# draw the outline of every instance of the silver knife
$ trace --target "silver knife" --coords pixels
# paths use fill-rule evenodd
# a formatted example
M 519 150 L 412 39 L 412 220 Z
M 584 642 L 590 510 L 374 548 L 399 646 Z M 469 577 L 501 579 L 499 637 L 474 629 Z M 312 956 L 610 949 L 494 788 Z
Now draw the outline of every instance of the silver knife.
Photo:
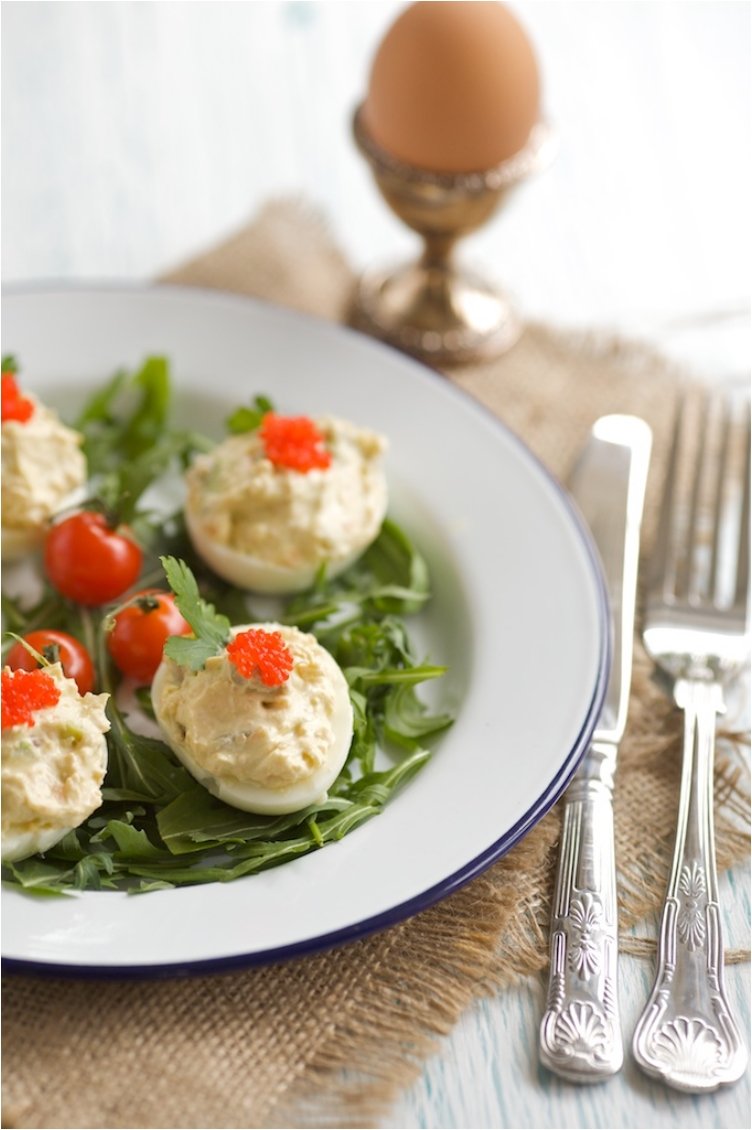
M 624 1060 L 617 987 L 618 939 L 612 796 L 618 746 L 625 728 L 630 687 L 640 529 L 652 439 L 650 428 L 641 418 L 613 415 L 598 419 L 570 478 L 569 489 L 591 531 L 602 562 L 612 618 L 612 664 L 605 699 L 591 745 L 567 789 L 552 914 L 550 976 L 547 1003 L 540 1030 L 540 1056 L 544 1065 L 566 1079 L 584 1083 L 601 1081 L 619 1071 Z

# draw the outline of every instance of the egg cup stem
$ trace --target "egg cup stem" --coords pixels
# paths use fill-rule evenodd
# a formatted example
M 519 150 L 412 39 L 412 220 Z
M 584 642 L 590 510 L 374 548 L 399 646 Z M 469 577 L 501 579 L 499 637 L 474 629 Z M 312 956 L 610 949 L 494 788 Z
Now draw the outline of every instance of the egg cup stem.
M 452 234 L 427 232 L 423 233 L 424 247 L 421 259 L 421 265 L 427 268 L 436 268 L 443 271 L 447 271 L 458 238 Z

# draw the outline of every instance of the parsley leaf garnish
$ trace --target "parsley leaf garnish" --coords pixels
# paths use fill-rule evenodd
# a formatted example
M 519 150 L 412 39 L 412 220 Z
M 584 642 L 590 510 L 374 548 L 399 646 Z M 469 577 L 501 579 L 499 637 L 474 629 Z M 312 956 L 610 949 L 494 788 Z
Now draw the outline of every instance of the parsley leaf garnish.
M 258 395 L 254 398 L 252 407 L 242 406 L 235 409 L 225 422 L 228 431 L 233 434 L 240 434 L 256 430 L 261 424 L 266 414 L 274 411 L 274 407 L 270 399 L 262 395 Z
M 173 557 L 160 557 L 166 577 L 176 599 L 176 605 L 195 633 L 195 637 L 170 637 L 165 644 L 164 652 L 177 663 L 196 671 L 204 667 L 207 659 L 220 653 L 227 643 L 230 633 L 230 622 L 227 617 L 217 612 L 213 606 L 201 597 L 195 577 L 184 561 Z

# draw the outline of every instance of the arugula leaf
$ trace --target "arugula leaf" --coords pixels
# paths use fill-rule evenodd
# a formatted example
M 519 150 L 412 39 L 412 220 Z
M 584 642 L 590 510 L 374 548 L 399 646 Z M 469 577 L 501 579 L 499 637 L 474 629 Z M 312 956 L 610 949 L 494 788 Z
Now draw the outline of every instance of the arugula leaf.
M 373 712 L 369 709 L 368 696 L 350 686 L 350 698 L 353 711 L 353 727 L 354 731 L 350 757 L 359 761 L 362 773 L 367 773 L 373 770 L 376 753 L 376 736 Z
M 142 496 L 155 480 L 165 473 L 175 458 L 182 459 L 191 440 L 181 433 L 163 436 L 160 441 L 133 458 L 122 462 L 117 468 L 106 472 L 97 484 L 97 497 L 109 511 L 115 514 L 120 523 L 132 524 L 137 515 L 138 504 Z
M 257 429 L 261 424 L 266 414 L 274 411 L 274 407 L 270 399 L 263 395 L 257 395 L 253 401 L 253 407 L 241 406 L 234 410 L 225 422 L 227 430 L 233 434 L 243 434 Z
M 90 889 L 96 890 L 105 887 L 115 888 L 115 884 L 109 879 L 114 873 L 114 862 L 107 852 L 97 852 L 84 857 L 74 866 L 72 874 L 72 887 L 79 890 Z
M 384 617 L 408 615 L 419 611 L 430 597 L 430 578 L 425 560 L 397 524 L 386 518 L 376 540 L 360 559 L 340 577 L 326 583 L 319 577 L 312 589 L 296 598 L 290 603 L 282 620 L 305 630 L 313 631 L 328 645 L 317 630 L 317 625 L 324 625 L 336 637 L 350 622 L 357 626 L 384 623 Z
M 249 813 L 233 808 L 216 798 L 197 783 L 192 789 L 182 794 L 158 813 L 157 824 L 161 838 L 172 854 L 181 855 L 223 845 L 244 844 L 255 840 L 277 837 L 305 822 L 311 814 L 340 809 L 348 802 L 331 798 L 320 805 L 315 805 L 301 811 L 280 816 L 266 816 Z
M 133 379 L 133 386 L 139 395 L 138 404 L 123 428 L 119 443 L 121 453 L 127 459 L 132 459 L 147 451 L 163 437 L 167 424 L 171 397 L 169 363 L 165 357 L 153 356 L 147 358 Z
M 425 706 L 416 695 L 414 687 L 403 683 L 393 686 L 385 700 L 384 709 L 384 734 L 387 739 L 404 748 L 413 749 L 418 747 L 418 739 L 423 740 L 448 728 L 453 722 L 452 714 L 446 713 L 430 714 Z
M 49 585 L 45 585 L 44 591 L 39 601 L 30 608 L 25 608 L 22 603 L 3 594 L 2 599 L 2 614 L 7 625 L 11 630 L 24 635 L 39 629 L 56 628 L 77 636 L 76 630 L 78 617 L 76 609 Z M 2 643 L 2 658 L 4 659 L 15 641 L 8 633 Z
M 3 621 L 9 631 L 23 630 L 27 620 L 27 614 L 22 608 L 19 602 L 2 593 L 1 604 Z M 13 646 L 15 639 L 9 642 L 9 646 Z
M 391 616 L 369 620 L 361 617 L 353 624 L 345 627 L 338 635 L 335 657 L 343 669 L 360 667 L 375 673 L 389 667 L 401 668 L 412 665 L 412 658 L 406 632 L 403 624 Z
M 131 460 L 159 442 L 167 429 L 170 400 L 170 382 L 168 361 L 163 357 L 148 357 L 140 369 L 134 374 L 119 370 L 105 386 L 91 397 L 79 415 L 75 426 L 85 437 L 84 450 L 88 461 L 90 474 L 97 474 L 117 468 L 121 460 Z
M 95 476 L 115 468 L 120 458 L 120 444 L 119 437 L 123 426 L 121 419 L 124 409 L 120 402 L 122 394 L 132 379 L 126 371 L 118 371 L 105 386 L 90 398 L 74 423 L 74 427 L 84 435 L 83 451 L 87 461 L 90 476 Z
M 430 679 L 439 677 L 446 673 L 446 667 L 424 665 L 406 668 L 386 669 L 379 671 L 372 671 L 361 668 L 350 668 L 345 671 L 348 681 L 356 682 L 363 686 L 403 685 L 412 686 Z
M 155 720 L 155 714 L 151 694 L 151 688 L 147 686 L 141 686 L 136 689 L 135 693 L 135 697 L 139 707 L 145 715 L 153 721 Z
M 216 612 L 215 608 L 201 597 L 195 577 L 184 561 L 171 557 L 162 557 L 161 561 L 168 581 L 176 599 L 176 605 L 195 633 L 195 638 L 185 637 L 170 637 L 165 644 L 164 652 L 176 662 L 193 670 L 200 670 L 208 658 L 220 653 L 227 643 L 230 633 L 230 621 L 225 615 Z
M 176 763 L 170 750 L 162 741 L 136 733 L 128 726 L 112 695 L 108 701 L 106 712 L 111 725 L 108 733 L 109 761 L 103 796 L 108 800 L 148 802 L 165 805 L 194 783 L 188 771 Z
M 175 430 L 169 427 L 171 392 L 169 366 L 165 357 L 153 356 L 147 358 L 140 369 L 134 373 L 118 371 L 105 386 L 91 397 L 80 414 L 75 425 L 84 436 L 84 451 L 98 500 L 117 516 L 119 522 L 131 522 L 135 516 L 137 504 L 144 491 L 177 459 L 184 467 L 196 450 L 207 450 L 213 445 L 197 433 Z
M 84 833 L 80 834 L 79 829 L 71 829 L 54 847 L 54 854 L 57 859 L 62 859 L 76 862 L 83 858 L 87 853 L 88 844 L 82 843 L 81 839 L 86 837 Z
M 386 804 L 395 791 L 402 786 L 417 773 L 430 758 L 430 750 L 419 748 L 391 769 L 364 774 L 350 789 L 350 794 L 354 801 L 382 807 Z
M 127 822 L 111 818 L 107 823 L 104 828 L 98 835 L 98 840 L 103 840 L 109 837 L 113 839 L 118 847 L 114 858 L 124 858 L 129 862 L 133 860 L 145 861 L 164 858 L 167 853 L 153 844 L 143 829 L 137 829 Z
M 153 880 L 151 881 L 143 879 L 139 883 L 138 887 L 129 889 L 129 894 L 136 894 L 147 893 L 152 891 L 174 889 L 175 884 L 163 879 Z
M 14 880 L 23 888 L 36 894 L 60 894 L 58 883 L 61 872 L 60 867 L 37 855 L 21 861 L 3 864 L 3 871 L 8 878 Z M 72 874 L 73 868 L 64 868 L 66 874 Z
M 75 429 L 86 434 L 88 425 L 96 422 L 100 423 L 115 424 L 114 414 L 117 398 L 129 378 L 127 370 L 118 370 L 108 382 L 100 389 L 91 395 L 74 424 Z
M 376 579 L 382 582 L 383 590 L 371 596 L 379 611 L 403 615 L 417 612 L 430 596 L 429 572 L 425 560 L 398 525 L 389 519 L 385 519 L 380 535 L 362 557 L 362 567 L 371 571 Z

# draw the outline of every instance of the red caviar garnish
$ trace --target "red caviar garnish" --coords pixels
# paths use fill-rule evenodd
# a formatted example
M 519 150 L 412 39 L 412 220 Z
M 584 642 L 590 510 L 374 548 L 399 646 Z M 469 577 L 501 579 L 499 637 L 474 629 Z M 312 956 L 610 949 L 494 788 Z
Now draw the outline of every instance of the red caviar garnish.
M 13 420 L 23 423 L 29 419 L 34 411 L 34 405 L 31 400 L 23 396 L 19 389 L 14 372 L 9 370 L 2 372 L 1 379 L 2 384 L 1 395 L 2 409 L 1 407 L 2 422 Z
M 58 702 L 61 692 L 53 679 L 41 669 L 29 671 L 4 669 L 2 673 L 2 729 L 22 725 L 33 726 L 35 712 L 47 707 L 53 706 Z
M 265 686 L 272 687 L 281 685 L 286 682 L 293 667 L 293 657 L 286 645 L 280 632 L 261 629 L 248 629 L 237 634 L 228 644 L 226 649 L 231 662 L 242 676 L 249 679 L 258 675 Z
M 327 469 L 331 463 L 331 456 L 325 445 L 325 439 L 313 420 L 307 417 L 283 417 L 270 412 L 264 416 L 259 433 L 262 440 L 267 458 L 275 465 L 300 472 L 307 472 L 313 469 Z

